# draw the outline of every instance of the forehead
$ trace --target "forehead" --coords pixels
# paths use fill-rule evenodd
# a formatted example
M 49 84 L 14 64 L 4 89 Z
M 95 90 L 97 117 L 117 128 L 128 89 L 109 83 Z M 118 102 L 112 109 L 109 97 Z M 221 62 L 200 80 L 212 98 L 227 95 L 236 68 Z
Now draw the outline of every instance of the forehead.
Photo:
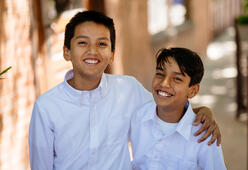
M 79 24 L 75 27 L 75 31 L 74 34 L 76 35 L 80 34 L 93 35 L 98 35 L 98 36 L 100 35 L 109 37 L 110 36 L 110 32 L 108 28 L 105 25 L 93 22 L 94 21 L 87 21 Z
M 162 69 L 164 70 L 169 68 L 173 68 L 180 71 L 179 65 L 178 64 L 174 58 L 172 57 L 168 57 L 163 60 L 159 60 L 161 61 L 158 63 L 157 64 L 157 69 Z

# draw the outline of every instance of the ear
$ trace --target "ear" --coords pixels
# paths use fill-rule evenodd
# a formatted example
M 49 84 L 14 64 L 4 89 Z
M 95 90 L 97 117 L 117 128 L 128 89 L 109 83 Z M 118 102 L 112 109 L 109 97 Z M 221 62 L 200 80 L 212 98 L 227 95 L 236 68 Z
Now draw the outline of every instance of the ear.
M 115 50 L 113 50 L 112 54 L 110 55 L 112 55 L 110 59 L 110 64 L 109 62 L 110 66 L 112 64 L 114 60 Z
M 63 54 L 64 58 L 66 61 L 70 61 L 71 59 L 70 51 L 65 45 L 63 48 Z
M 192 85 L 189 89 L 187 97 L 190 98 L 192 98 L 199 92 L 200 86 L 199 82 L 198 84 Z

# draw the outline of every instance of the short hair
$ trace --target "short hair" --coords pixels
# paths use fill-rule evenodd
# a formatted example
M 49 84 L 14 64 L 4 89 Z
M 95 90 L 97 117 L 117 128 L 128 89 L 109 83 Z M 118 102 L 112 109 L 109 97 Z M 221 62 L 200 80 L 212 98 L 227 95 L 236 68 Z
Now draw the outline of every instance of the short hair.
M 174 58 L 180 69 L 180 70 L 184 76 L 185 75 L 184 73 L 188 74 L 191 78 L 189 86 L 191 86 L 193 85 L 201 82 L 204 72 L 204 67 L 201 59 L 199 55 L 196 53 L 188 49 L 184 48 L 171 48 L 169 49 L 163 48 L 159 50 L 156 55 L 157 59 L 157 67 L 165 68 L 165 63 L 169 63 L 168 57 L 169 58 L 170 57 Z
M 65 31 L 64 46 L 66 46 L 69 50 L 70 48 L 70 42 L 74 35 L 75 29 L 76 26 L 82 23 L 87 22 L 95 22 L 95 23 L 103 25 L 109 29 L 110 33 L 111 47 L 111 51 L 114 51 L 115 47 L 115 42 L 116 36 L 114 24 L 113 19 L 107 16 L 102 13 L 94 11 L 82 11 L 84 12 L 79 12 L 75 15 L 74 15 L 66 26 Z

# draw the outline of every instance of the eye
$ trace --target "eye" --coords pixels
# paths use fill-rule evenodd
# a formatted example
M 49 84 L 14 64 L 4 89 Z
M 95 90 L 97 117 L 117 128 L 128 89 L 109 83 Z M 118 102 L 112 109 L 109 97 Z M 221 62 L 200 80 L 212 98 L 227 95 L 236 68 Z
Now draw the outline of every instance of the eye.
M 100 47 L 106 47 L 108 44 L 105 42 L 99 42 L 97 45 Z
M 81 45 L 87 45 L 87 42 L 85 41 L 79 41 L 78 44 Z
M 158 77 L 164 77 L 165 75 L 159 72 L 156 72 L 156 74 L 154 74 Z
M 183 80 L 182 79 L 178 77 L 174 77 L 174 81 L 177 82 L 182 82 Z

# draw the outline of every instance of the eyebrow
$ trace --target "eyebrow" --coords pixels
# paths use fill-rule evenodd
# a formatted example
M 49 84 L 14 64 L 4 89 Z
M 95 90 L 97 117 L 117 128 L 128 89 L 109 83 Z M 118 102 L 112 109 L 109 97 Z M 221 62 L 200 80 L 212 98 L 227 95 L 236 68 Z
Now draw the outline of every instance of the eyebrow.
M 156 67 L 156 71 L 157 70 L 163 71 L 167 69 L 166 68 L 158 67 Z M 182 72 L 173 72 L 177 75 L 185 76 Z
M 161 68 L 163 67 L 158 67 L 157 65 L 156 70 L 164 71 L 166 69 Z
M 78 36 L 76 36 L 75 39 L 85 38 L 88 39 L 90 38 L 88 36 L 80 35 Z M 99 40 L 108 40 L 109 42 L 109 38 L 105 37 L 96 38 Z
M 179 72 L 173 72 L 177 75 L 180 75 L 185 77 L 185 75 L 183 73 Z

